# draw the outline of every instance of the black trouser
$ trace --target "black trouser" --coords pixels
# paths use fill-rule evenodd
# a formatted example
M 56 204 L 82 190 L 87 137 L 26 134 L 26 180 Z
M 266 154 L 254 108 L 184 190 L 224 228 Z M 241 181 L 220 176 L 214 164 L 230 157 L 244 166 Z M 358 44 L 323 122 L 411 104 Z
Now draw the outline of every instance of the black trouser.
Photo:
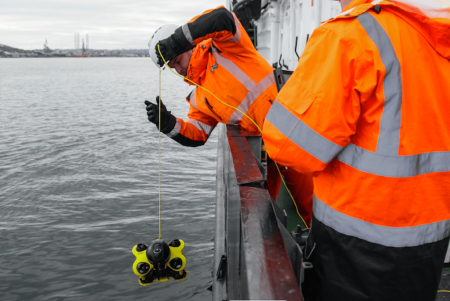
M 399 248 L 387 247 L 342 234 L 318 221 L 313 215 L 312 225 L 307 247 L 305 251 L 306 261 L 313 263 L 313 268 L 307 271 L 305 275 L 305 282 L 302 286 L 306 301 L 434 301 L 436 296 L 443 266 L 444 259 L 449 243 L 449 238 L 416 247 L 405 247 Z

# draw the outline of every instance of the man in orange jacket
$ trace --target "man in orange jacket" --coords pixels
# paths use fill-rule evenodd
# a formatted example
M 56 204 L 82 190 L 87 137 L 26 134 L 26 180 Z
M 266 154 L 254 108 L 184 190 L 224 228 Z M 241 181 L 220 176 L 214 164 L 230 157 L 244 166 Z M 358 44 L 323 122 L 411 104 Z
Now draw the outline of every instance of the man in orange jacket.
M 182 145 L 196 147 L 205 143 L 218 122 L 234 125 L 238 125 L 247 131 L 255 131 L 260 132 L 267 113 L 277 94 L 277 90 L 272 68 L 268 63 L 256 50 L 250 38 L 236 16 L 223 7 L 204 12 L 182 26 L 166 25 L 156 31 L 149 43 L 151 57 L 157 65 L 162 66 L 163 61 L 158 50 L 158 45 L 164 59 L 169 62 L 169 67 L 175 68 L 190 86 L 194 82 L 215 94 L 217 98 L 201 88 L 196 88 L 186 97 L 190 107 L 187 121 L 174 117 L 162 104 L 161 121 L 161 131 Z M 312 177 L 304 175 L 294 170 L 281 166 L 281 170 L 293 195 L 300 213 L 309 225 L 312 213 Z M 268 166 L 269 193 L 275 201 L 280 185 L 278 172 L 273 163 Z M 158 105 L 160 101 L 157 96 L 156 105 L 146 100 L 149 121 L 158 125 Z
M 449 1 L 416 0 L 376 1 L 354 0 L 346 6 L 343 13 L 325 23 L 314 31 L 301 58 L 297 69 L 280 92 L 267 115 L 263 131 L 263 138 L 269 153 L 275 161 L 301 172 L 314 175 L 314 201 L 312 226 L 304 256 L 314 264 L 310 274 L 305 275 L 305 292 L 308 300 L 325 300 L 430 301 L 435 300 L 450 234 L 450 117 L 450 44 L 450 5 Z M 344 6 L 351 1 L 342 1 Z

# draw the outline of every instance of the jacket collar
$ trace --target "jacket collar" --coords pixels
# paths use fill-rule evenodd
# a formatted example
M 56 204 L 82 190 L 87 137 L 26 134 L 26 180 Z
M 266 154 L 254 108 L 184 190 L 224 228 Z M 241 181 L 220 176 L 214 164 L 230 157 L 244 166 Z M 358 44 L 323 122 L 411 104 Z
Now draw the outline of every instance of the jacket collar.
M 343 12 L 336 17 L 323 23 L 331 22 L 338 19 L 349 18 L 353 18 L 367 11 L 377 5 L 381 6 L 382 9 L 387 9 L 392 13 L 403 19 L 425 38 L 432 47 L 443 57 L 450 59 L 450 7 L 447 7 L 439 1 L 431 0 L 397 0 L 383 1 L 377 0 L 373 1 L 367 0 L 353 0 L 345 9 Z
M 211 39 L 208 39 L 198 44 L 197 44 L 193 51 L 189 64 L 186 77 L 187 78 L 192 81 L 199 85 L 202 85 L 205 77 L 208 61 L 211 54 L 209 50 L 211 46 Z M 185 80 L 188 84 L 193 85 L 195 84 Z

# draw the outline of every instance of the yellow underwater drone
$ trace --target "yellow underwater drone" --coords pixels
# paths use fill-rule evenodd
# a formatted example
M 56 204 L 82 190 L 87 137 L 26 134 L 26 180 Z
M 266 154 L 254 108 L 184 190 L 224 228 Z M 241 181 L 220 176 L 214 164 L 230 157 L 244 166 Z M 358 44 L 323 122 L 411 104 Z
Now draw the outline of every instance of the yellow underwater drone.
M 164 282 L 172 278 L 179 282 L 187 278 L 187 273 L 185 270 L 186 262 L 186 258 L 182 250 L 184 248 L 185 244 L 183 240 L 175 239 L 167 244 L 164 240 L 154 240 L 149 246 L 144 244 L 138 244 L 132 248 L 132 253 L 137 257 L 133 265 L 133 270 L 136 275 L 140 277 L 139 282 L 142 286 L 147 286 L 155 281 Z

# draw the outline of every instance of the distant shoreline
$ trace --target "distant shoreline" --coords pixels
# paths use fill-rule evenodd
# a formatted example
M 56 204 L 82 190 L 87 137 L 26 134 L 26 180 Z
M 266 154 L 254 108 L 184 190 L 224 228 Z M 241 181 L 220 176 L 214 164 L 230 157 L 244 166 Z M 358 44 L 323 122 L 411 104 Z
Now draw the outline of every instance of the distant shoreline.
M 90 57 L 149 57 L 148 49 L 129 49 L 115 50 L 73 49 L 59 49 L 53 50 L 47 47 L 41 50 L 37 49 L 33 50 L 25 50 L 12 47 L 6 45 L 0 44 L 0 58 L 32 58 L 41 57 L 39 58 L 58 57 L 64 58 L 71 57 L 77 57 L 81 58 Z
M 46 56 L 26 57 L 4 57 L 0 56 L 0 59 L 24 59 L 41 58 L 45 59 L 52 58 L 149 58 L 149 56 L 103 56 L 81 57 L 77 57 L 57 56 Z

